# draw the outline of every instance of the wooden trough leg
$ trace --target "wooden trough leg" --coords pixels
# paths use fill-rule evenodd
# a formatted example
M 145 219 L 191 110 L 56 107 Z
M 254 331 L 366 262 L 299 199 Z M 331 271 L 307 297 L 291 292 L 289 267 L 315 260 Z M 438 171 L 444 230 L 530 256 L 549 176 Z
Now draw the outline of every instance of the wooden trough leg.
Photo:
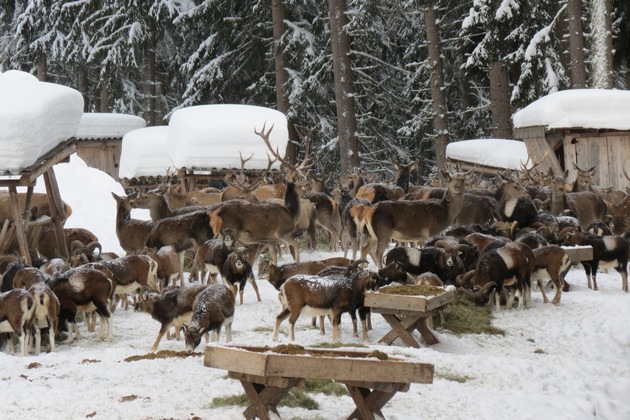
M 240 380 L 245 392 L 251 403 L 243 413 L 246 419 L 251 419 L 258 418 L 262 420 L 271 420 L 269 412 L 273 412 L 277 418 L 281 418 L 276 407 L 280 401 L 293 387 L 302 385 L 305 379 L 299 378 L 267 378 L 233 372 L 228 372 L 229 377 Z
M 427 344 L 430 345 L 438 344 L 439 340 L 438 339 L 428 326 L 426 322 L 428 318 L 423 316 L 415 323 L 415 327 L 419 332 Z
M 379 343 L 390 345 L 398 338 L 400 338 L 409 346 L 416 348 L 420 348 L 420 345 L 410 332 L 411 331 L 416 328 L 416 322 L 422 317 L 418 316 L 411 316 L 401 319 L 396 315 L 392 314 L 381 314 L 387 322 L 392 328 L 392 330 L 380 339 Z
M 374 420 L 376 415 L 384 419 L 385 417 L 382 412 L 384 405 L 392 399 L 398 391 L 406 392 L 409 388 L 409 384 L 398 383 L 394 384 L 387 384 L 388 386 L 383 389 L 377 389 L 371 390 L 365 387 L 347 383 L 346 386 L 350 395 L 353 399 L 357 408 L 348 416 L 348 420 L 354 419 L 369 420 Z

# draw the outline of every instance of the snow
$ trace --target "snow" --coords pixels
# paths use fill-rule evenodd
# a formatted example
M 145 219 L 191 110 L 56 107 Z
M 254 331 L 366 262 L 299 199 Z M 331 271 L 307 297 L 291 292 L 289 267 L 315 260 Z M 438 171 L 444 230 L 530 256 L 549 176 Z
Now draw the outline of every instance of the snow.
M 543 126 L 549 129 L 578 128 L 623 130 L 630 130 L 630 91 L 599 89 L 572 89 L 552 93 L 537 100 L 514 114 L 513 119 L 514 128 L 520 128 L 534 126 Z
M 156 126 L 137 129 L 125 134 L 122 141 L 120 162 L 119 163 L 119 179 L 147 176 L 163 176 L 169 171 L 173 173 L 175 169 L 167 151 L 168 134 L 169 130 L 168 126 Z
M 83 113 L 77 131 L 76 138 L 80 140 L 106 139 L 113 138 L 121 138 L 127 133 L 133 130 L 142 128 L 146 126 L 146 121 L 142 118 L 134 115 L 111 113 Z
M 475 139 L 471 140 L 466 140 L 449 143 L 446 148 L 446 158 L 473 164 L 508 169 L 522 169 L 522 166 L 527 162 L 528 154 L 526 146 L 522 141 L 506 139 Z
M 222 104 L 194 106 L 180 109 L 174 112 L 169 122 L 169 128 L 167 152 L 176 168 L 240 168 L 240 151 L 244 159 L 251 158 L 246 165 L 246 169 L 265 169 L 268 164 L 268 148 L 255 132 L 265 127 L 265 133 L 273 126 L 269 139 L 273 148 L 279 151 L 280 156 L 284 156 L 288 140 L 288 130 L 286 116 L 281 112 L 268 108 L 245 105 Z M 276 162 L 271 168 L 279 168 L 280 163 Z
M 373 314 L 374 330 L 369 332 L 369 344 L 352 337 L 352 325 L 347 314 L 342 317 L 341 332 L 343 341 L 351 351 L 362 344 L 398 357 L 435 365 L 433 384 L 413 384 L 407 393 L 399 392 L 382 410 L 388 419 L 496 419 L 508 416 L 512 419 L 576 419 L 599 418 L 611 420 L 630 418 L 630 330 L 626 327 L 630 314 L 629 295 L 621 291 L 620 275 L 615 272 L 598 274 L 600 291 L 587 290 L 584 270 L 573 267 L 566 277 L 574 289 L 562 295 L 561 305 L 543 304 L 540 293 L 533 291 L 532 305 L 529 309 L 495 312 L 495 326 L 506 331 L 506 336 L 474 335 L 456 336 L 444 330 L 435 331 L 441 343 L 416 349 L 410 348 L 397 340 L 391 347 L 378 344 L 378 339 L 390 330 L 379 314 Z M 110 343 L 99 341 L 79 323 L 82 338 L 71 344 L 58 343 L 57 352 L 21 357 L 0 353 L 2 376 L 0 392 L 3 396 L 3 419 L 19 419 L 33 417 L 51 419 L 174 418 L 241 419 L 244 407 L 209 408 L 213 398 L 244 394 L 239 381 L 227 378 L 226 371 L 203 367 L 203 343 L 192 356 L 127 362 L 127 357 L 148 354 L 159 329 L 159 323 L 145 313 L 118 308 L 113 315 L 114 340 Z M 87 167 L 73 155 L 70 162 L 54 166 L 63 197 L 74 209 L 68 225 L 92 228 L 103 244 L 103 250 L 121 252 L 114 234 L 115 212 L 110 190 L 122 195 L 122 188 L 104 173 Z M 243 305 L 236 307 L 233 327 L 233 345 L 274 346 L 272 332 L 279 306 L 276 289 L 266 280 L 258 280 L 262 301 L 258 303 L 251 287 L 246 287 Z M 282 418 L 319 419 L 343 419 L 355 408 L 351 398 L 309 394 L 321 406 L 318 410 L 278 407 Z M 331 342 L 332 329 L 328 324 L 326 337 L 309 328 L 310 319 L 302 316 L 296 324 L 296 343 L 305 346 Z M 184 341 L 170 341 L 163 338 L 159 350 L 184 351 Z M 302 251 L 303 260 L 322 259 L 340 254 Z M 287 320 L 281 325 L 280 343 L 288 343 L 289 326 Z M 85 190 L 89 185 L 98 185 L 100 192 Z M 291 257 L 284 255 L 281 263 L 292 262 Z M 225 343 L 225 335 L 221 334 L 220 344 Z
M 83 107 L 83 99 L 79 91 L 63 86 L 39 81 L 29 74 L 17 71 L 0 72 L 0 142 L 3 157 L 0 161 L 0 170 L 14 172 L 32 166 L 39 157 L 50 151 L 60 143 L 73 137 L 76 133 Z
M 496 312 L 494 325 L 506 331 L 505 336 L 469 334 L 459 337 L 443 330 L 435 331 L 441 343 L 416 349 L 410 348 L 397 341 L 391 346 L 379 345 L 377 339 L 390 330 L 379 314 L 374 314 L 369 344 L 351 336 L 352 326 L 346 314 L 342 317 L 341 331 L 343 342 L 349 346 L 364 344 L 371 350 L 379 350 L 398 357 L 435 365 L 433 384 L 412 384 L 408 392 L 400 392 L 383 408 L 386 417 L 395 420 L 424 418 L 439 419 L 593 419 L 621 420 L 630 418 L 630 330 L 626 324 L 630 316 L 629 294 L 621 291 L 620 275 L 612 270 L 598 275 L 600 291 L 587 289 L 584 271 L 576 266 L 566 276 L 573 290 L 563 294 L 561 305 L 543 304 L 539 293 L 534 290 L 531 308 Z M 148 354 L 160 326 L 148 314 L 118 308 L 113 315 L 113 342 L 99 341 L 80 324 L 82 338 L 71 344 L 58 343 L 56 352 L 23 357 L 0 353 L 2 409 L 2 419 L 42 418 L 46 419 L 179 418 L 228 419 L 242 418 L 243 407 L 210 408 L 213 398 L 244 394 L 239 381 L 227 378 L 226 371 L 203 367 L 202 346 L 190 357 L 126 361 L 127 357 Z M 73 154 L 69 162 L 54 166 L 63 200 L 72 206 L 73 212 L 65 226 L 88 228 L 98 236 L 104 251 L 122 252 L 115 236 L 115 203 L 110 193 L 123 194 L 123 188 L 105 173 L 88 167 Z M 273 346 L 272 329 L 280 309 L 275 288 L 262 279 L 259 283 L 262 302 L 257 302 L 251 287 L 246 289 L 243 305 L 237 306 L 233 326 L 234 345 Z M 355 407 L 350 396 L 334 397 L 315 394 L 313 398 L 321 405 L 318 410 L 278 407 L 283 418 L 317 419 L 344 419 Z M 330 325 L 326 337 L 309 328 L 310 318 L 297 320 L 296 343 L 308 346 L 332 341 Z M 158 349 L 184 351 L 184 342 L 163 339 Z M 304 261 L 336 256 L 328 252 L 301 253 Z M 6 111 L 4 107 L 0 113 L 4 123 L 19 125 L 21 120 Z M 264 121 L 252 121 L 252 125 L 242 124 L 245 133 L 261 128 Z M 280 343 L 287 343 L 288 325 L 286 321 L 281 326 Z M 224 143 L 213 146 L 215 152 L 222 152 Z M 178 126 L 174 133 L 186 133 L 185 127 Z M 41 178 L 35 190 L 44 191 Z M 284 255 L 281 263 L 291 262 L 291 258 Z M 197 143 L 202 136 L 199 131 L 193 138 Z M 29 128 L 36 130 L 42 126 L 38 123 Z M 194 123 L 191 132 L 202 127 Z M 2 163 L 10 158 L 3 154 Z

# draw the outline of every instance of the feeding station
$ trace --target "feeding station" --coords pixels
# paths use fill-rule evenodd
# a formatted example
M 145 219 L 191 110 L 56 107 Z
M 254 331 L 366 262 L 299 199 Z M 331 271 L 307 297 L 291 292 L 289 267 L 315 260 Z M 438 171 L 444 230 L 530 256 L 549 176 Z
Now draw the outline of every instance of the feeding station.
M 390 345 L 399 338 L 407 345 L 416 348 L 422 347 L 420 343 L 411 333 L 416 329 L 428 345 L 438 344 L 439 340 L 427 325 L 427 320 L 437 311 L 445 308 L 447 304 L 455 300 L 455 288 L 451 286 L 445 288 L 418 286 L 406 286 L 400 287 L 391 286 L 382 288 L 376 292 L 369 291 L 365 293 L 364 305 L 370 308 L 372 312 L 381 314 L 392 329 L 380 339 L 379 343 Z M 398 293 L 400 289 L 404 290 L 404 294 Z
M 8 189 L 2 198 L 1 210 L 5 213 L 0 239 L 2 252 L 14 250 L 14 240 L 25 263 L 31 265 L 31 252 L 36 245 L 43 227 L 52 223 L 58 247 L 63 257 L 69 257 L 62 225 L 67 217 L 53 168 L 58 163 L 68 161 L 71 154 L 75 152 L 74 137 L 82 114 L 83 99 L 79 91 L 63 86 L 39 81 L 32 75 L 18 71 L 10 71 L 0 74 L 0 144 L 3 151 L 0 161 L 0 186 Z M 32 210 L 33 191 L 37 178 L 43 175 L 51 214 L 32 220 Z M 17 194 L 20 187 L 26 187 L 26 194 Z
M 118 182 L 119 165 L 121 156 L 122 138 L 130 131 L 146 127 L 146 122 L 143 118 L 133 115 L 113 113 L 83 113 L 75 136 L 76 154 L 90 167 L 98 169 L 106 173 Z
M 344 384 L 357 407 L 347 418 L 370 420 L 383 417 L 382 408 L 398 392 L 408 392 L 411 383 L 432 383 L 434 369 L 433 365 L 391 357 L 381 352 L 370 352 L 312 349 L 297 346 L 259 347 L 208 345 L 205 350 L 204 366 L 228 370 L 229 377 L 240 381 L 251 403 L 244 412 L 245 419 L 259 418 L 263 420 L 280 417 L 276 406 L 285 395 L 294 387 L 303 385 L 306 379 L 320 379 L 331 380 Z
M 241 171 L 247 177 L 260 175 L 260 171 L 267 169 L 269 151 L 262 139 L 255 131 L 261 131 L 264 125 L 266 131 L 273 126 L 269 136 L 270 145 L 284 156 L 288 142 L 288 125 L 286 117 L 282 112 L 259 106 L 228 104 L 216 104 L 195 106 L 179 109 L 172 114 L 167 127 L 151 127 L 130 132 L 123 137 L 120 162 L 119 177 L 125 188 L 140 190 L 156 186 L 168 171 L 176 174 L 184 192 L 206 187 L 210 181 L 222 181 L 230 171 Z M 270 169 L 275 170 L 280 169 L 280 162 L 275 162 Z M 247 163 L 241 163 L 241 156 Z
M 244 175 L 254 175 L 267 168 L 269 151 L 262 139 L 255 131 L 261 131 L 264 125 L 266 132 L 273 126 L 269 136 L 270 145 L 281 155 L 285 154 L 288 141 L 288 125 L 286 117 L 283 113 L 273 109 L 259 106 L 228 104 L 215 104 L 188 107 L 175 111 L 170 119 L 167 146 L 167 153 L 176 169 L 178 177 L 185 191 L 193 191 L 200 182 L 212 180 L 223 180 L 227 172 L 236 169 L 240 169 L 242 165 L 241 158 L 247 159 Z M 280 168 L 281 163 L 277 161 L 270 168 L 276 170 Z
M 552 170 L 556 175 L 561 175 L 566 169 L 569 179 L 575 179 L 578 175 L 573 163 L 584 169 L 596 167 L 595 174 L 592 178 L 593 183 L 605 188 L 610 187 L 623 191 L 630 186 L 630 181 L 624 176 L 623 169 L 630 173 L 627 161 L 630 155 L 630 91 L 598 89 L 573 89 L 556 92 L 539 99 L 513 115 L 514 137 L 524 141 L 528 152 L 534 160 L 544 159 L 537 168 L 542 171 Z
M 125 134 L 122 140 L 120 162 L 118 170 L 118 178 L 125 189 L 134 190 L 140 192 L 144 192 L 159 185 L 167 174 L 174 174 L 176 171 L 167 152 L 168 126 L 153 126 L 134 130 Z
M 509 139 L 486 138 L 488 139 L 474 139 L 452 142 L 447 145 L 446 152 L 447 162 L 453 165 L 458 165 L 461 169 L 465 171 L 473 169 L 477 172 L 485 174 L 494 175 L 498 172 L 506 170 L 521 170 L 523 166 L 531 164 L 527 162 L 527 146 L 521 141 Z

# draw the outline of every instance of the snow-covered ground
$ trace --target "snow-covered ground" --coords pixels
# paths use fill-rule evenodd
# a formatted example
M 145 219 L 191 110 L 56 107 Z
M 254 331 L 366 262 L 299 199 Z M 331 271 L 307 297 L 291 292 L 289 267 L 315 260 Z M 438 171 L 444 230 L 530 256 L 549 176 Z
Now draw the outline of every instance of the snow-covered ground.
M 532 306 L 522 311 L 514 310 L 497 313 L 494 325 L 507 331 L 505 336 L 471 335 L 457 337 L 445 331 L 438 331 L 439 344 L 418 349 L 408 348 L 398 341 L 391 346 L 378 345 L 376 341 L 390 329 L 379 315 L 374 315 L 369 348 L 435 365 L 434 384 L 412 385 L 409 392 L 397 394 L 382 411 L 388 419 L 592 419 L 630 419 L 630 295 L 621 291 L 621 281 L 617 273 L 598 275 L 599 292 L 587 289 L 583 269 L 573 268 L 568 275 L 573 291 L 563 294 L 561 305 L 543 304 L 539 293 L 534 292 Z M 83 338 L 72 344 L 59 344 L 56 352 L 23 357 L 0 353 L 2 419 L 164 419 L 241 419 L 244 407 L 209 408 L 213 398 L 243 394 L 240 382 L 227 378 L 225 371 L 203 367 L 202 346 L 191 357 L 124 361 L 128 356 L 148 354 L 160 326 L 147 313 L 119 310 L 113 314 L 114 339 L 111 343 L 98 341 L 80 325 Z M 102 241 L 105 251 L 119 250 L 114 231 L 114 207 L 110 192 L 121 193 L 119 184 L 84 165 L 75 156 L 70 163 L 55 166 L 62 197 L 72 205 L 73 213 L 68 225 L 90 227 Z M 244 305 L 237 307 L 233 327 L 233 344 L 276 346 L 271 338 L 276 315 L 279 311 L 277 292 L 267 281 L 259 282 L 263 302 L 257 303 L 251 285 L 246 288 Z M 343 419 L 355 408 L 350 396 L 334 397 L 315 394 L 311 396 L 321 405 L 319 410 L 279 407 L 280 416 L 287 419 Z M 331 341 L 330 331 L 323 337 L 309 327 L 310 319 L 299 319 L 296 332 L 297 344 L 310 345 Z M 350 318 L 344 315 L 342 322 L 342 341 L 351 345 L 361 343 L 360 339 L 352 337 Z M 159 350 L 184 351 L 183 342 L 162 340 Z M 328 257 L 331 253 L 302 253 L 304 260 Z M 288 343 L 288 324 L 285 320 L 279 342 Z M 84 191 L 85 185 L 98 185 L 88 196 Z

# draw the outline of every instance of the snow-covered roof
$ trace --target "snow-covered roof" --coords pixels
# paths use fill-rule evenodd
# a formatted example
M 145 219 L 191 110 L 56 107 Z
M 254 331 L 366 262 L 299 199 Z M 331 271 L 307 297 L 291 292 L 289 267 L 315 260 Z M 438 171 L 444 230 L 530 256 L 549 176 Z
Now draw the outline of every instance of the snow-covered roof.
M 454 142 L 448 144 L 446 150 L 446 156 L 450 159 L 469 163 L 479 165 L 508 169 L 521 169 L 523 165 L 527 162 L 528 152 L 525 144 L 521 141 L 506 139 L 474 139 Z
M 174 167 L 167 153 L 168 126 L 157 126 L 137 129 L 125 134 L 122 140 L 121 155 L 119 165 L 119 178 L 121 179 L 148 176 L 164 176 L 169 171 L 174 172 Z
M 537 100 L 513 115 L 514 128 L 518 128 L 534 126 L 543 126 L 549 129 L 574 128 L 623 130 L 630 130 L 630 91 L 624 90 L 589 89 L 575 89 L 555 92 Z
M 146 121 L 142 118 L 134 115 L 111 113 L 83 113 L 79 125 L 76 136 L 77 140 L 112 139 L 121 138 L 127 133 L 133 130 L 146 127 Z
M 265 132 L 273 125 L 269 138 L 272 147 L 278 150 L 280 155 L 284 156 L 288 141 L 287 117 L 281 112 L 268 108 L 248 105 L 219 104 L 188 107 L 174 112 L 169 123 L 167 152 L 176 168 L 240 168 L 240 151 L 244 159 L 252 157 L 245 165 L 245 169 L 265 169 L 268 164 L 268 149 L 259 135 L 255 134 L 254 130 L 260 131 L 265 124 Z M 276 162 L 272 167 L 278 169 L 281 163 Z
M 64 86 L 40 81 L 28 73 L 13 70 L 0 74 L 0 151 L 0 170 L 14 172 L 24 169 L 32 165 L 42 156 L 64 141 L 75 136 L 83 110 L 83 97 L 78 91 Z

